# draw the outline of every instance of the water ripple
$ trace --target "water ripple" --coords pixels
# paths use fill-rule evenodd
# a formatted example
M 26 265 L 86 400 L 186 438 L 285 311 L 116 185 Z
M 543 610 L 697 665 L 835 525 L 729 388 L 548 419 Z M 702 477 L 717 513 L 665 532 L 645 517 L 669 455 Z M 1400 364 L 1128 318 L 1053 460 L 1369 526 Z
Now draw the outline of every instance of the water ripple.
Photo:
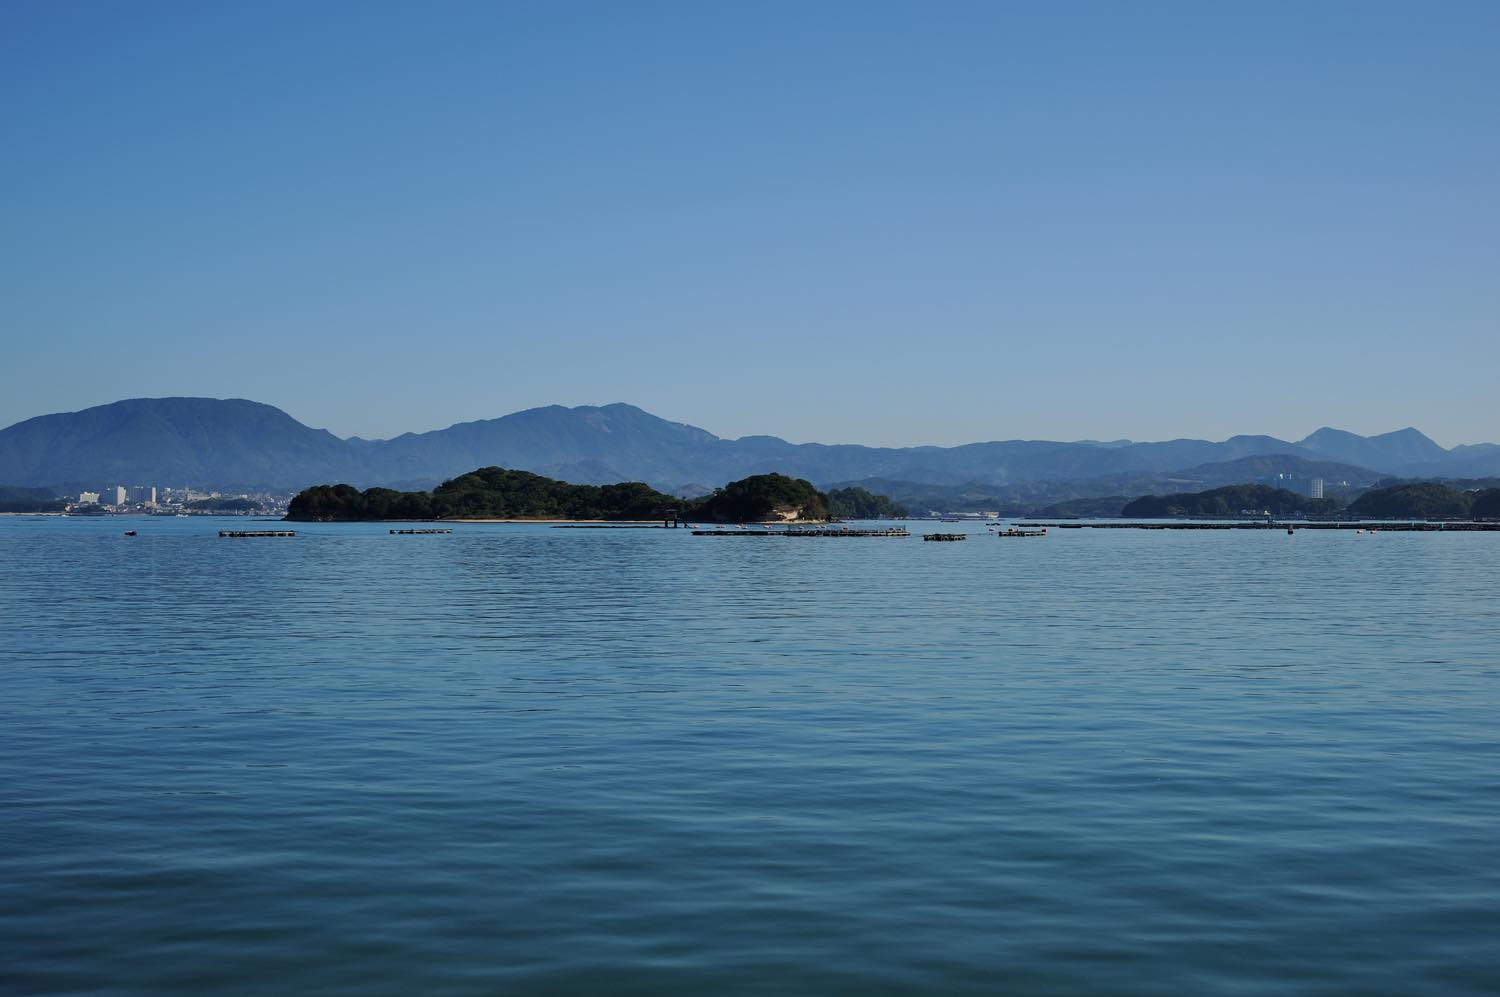
M 212 521 L 148 520 L 130 540 L 116 521 L 0 519 L 3 700 L 0 704 L 0 991 L 22 993 L 613 993 L 1490 994 L 1500 990 L 1500 616 L 1488 606 L 1500 574 L 1500 535 L 1387 535 L 1370 544 L 1331 534 L 1056 532 L 1043 541 L 699 541 L 680 531 L 569 531 L 523 526 L 460 526 L 452 536 L 399 538 L 374 525 L 309 525 L 290 541 L 218 541 Z

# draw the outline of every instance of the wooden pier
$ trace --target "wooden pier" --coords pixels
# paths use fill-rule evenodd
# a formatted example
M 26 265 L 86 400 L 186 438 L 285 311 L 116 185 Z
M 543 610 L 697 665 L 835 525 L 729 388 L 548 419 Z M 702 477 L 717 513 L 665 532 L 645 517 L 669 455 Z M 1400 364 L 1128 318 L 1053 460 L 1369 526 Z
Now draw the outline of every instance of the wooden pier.
M 390 535 L 422 535 L 445 534 L 452 534 L 454 530 L 446 528 L 424 528 L 420 529 L 389 529 Z
M 296 537 L 296 531 L 240 531 L 220 530 L 218 534 L 219 538 L 256 538 L 279 537 Z
M 862 537 L 908 537 L 912 534 L 904 528 L 897 527 L 882 529 L 832 529 L 826 528 L 792 529 L 696 529 L 692 531 L 692 536 L 737 537 L 814 537 L 837 538 Z

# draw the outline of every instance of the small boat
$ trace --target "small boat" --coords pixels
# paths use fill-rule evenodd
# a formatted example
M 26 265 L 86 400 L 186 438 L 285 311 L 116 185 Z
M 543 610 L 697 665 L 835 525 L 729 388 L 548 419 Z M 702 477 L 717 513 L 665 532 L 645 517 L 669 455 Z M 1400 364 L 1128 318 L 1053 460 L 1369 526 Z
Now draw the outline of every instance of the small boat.
M 138 535 L 137 530 L 128 530 L 124 532 L 124 536 L 130 537 L 134 537 Z

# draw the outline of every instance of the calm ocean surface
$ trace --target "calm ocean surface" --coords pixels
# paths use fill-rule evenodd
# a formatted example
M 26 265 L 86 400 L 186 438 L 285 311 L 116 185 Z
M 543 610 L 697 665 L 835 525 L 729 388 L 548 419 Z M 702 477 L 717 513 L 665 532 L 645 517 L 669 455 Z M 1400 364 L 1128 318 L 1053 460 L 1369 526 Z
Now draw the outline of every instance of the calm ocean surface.
M 724 540 L 671 531 L 459 525 L 452 536 L 391 537 L 383 525 L 299 525 L 295 540 L 217 540 L 218 520 L 0 520 L 0 993 L 639 994 L 1496 994 L 1500 979 L 1500 535 L 1060 531 L 1040 540 Z

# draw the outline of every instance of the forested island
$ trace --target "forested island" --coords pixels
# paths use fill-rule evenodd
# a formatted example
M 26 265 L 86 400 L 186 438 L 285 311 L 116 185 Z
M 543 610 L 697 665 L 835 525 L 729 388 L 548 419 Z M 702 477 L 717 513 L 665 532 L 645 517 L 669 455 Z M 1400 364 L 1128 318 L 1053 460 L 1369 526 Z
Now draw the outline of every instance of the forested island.
M 460 519 L 651 520 L 671 518 L 709 522 L 826 521 L 834 515 L 828 496 L 806 481 L 779 474 L 755 475 L 726 485 L 703 498 L 688 500 L 661 493 L 638 481 L 606 485 L 576 485 L 527 472 L 488 466 L 447 481 L 430 492 L 370 488 L 362 491 L 348 484 L 314 486 L 301 492 L 289 503 L 288 521 L 352 521 Z M 890 500 L 872 495 L 869 500 Z

